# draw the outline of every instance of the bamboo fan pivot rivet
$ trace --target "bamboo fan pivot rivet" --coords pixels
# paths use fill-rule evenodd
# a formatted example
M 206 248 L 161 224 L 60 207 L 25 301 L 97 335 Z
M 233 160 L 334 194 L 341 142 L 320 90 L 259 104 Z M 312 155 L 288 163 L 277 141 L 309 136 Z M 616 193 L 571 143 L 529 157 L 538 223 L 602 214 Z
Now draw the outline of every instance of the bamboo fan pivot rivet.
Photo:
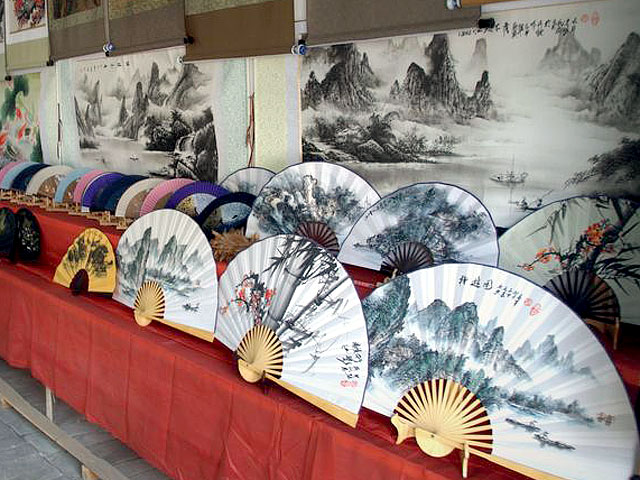
M 257 382 L 262 379 L 267 375 L 277 378 L 281 377 L 283 362 L 283 352 L 281 343 L 274 331 L 268 327 L 263 325 L 256 325 L 247 332 L 237 348 L 236 352 L 238 356 L 238 365 L 239 371 L 243 379 L 248 382 L 253 383 Z
M 164 318 L 165 304 L 164 294 L 160 285 L 154 281 L 145 281 L 138 291 L 134 304 L 134 317 L 139 326 L 147 326 L 153 321 L 160 321 Z
M 492 448 L 492 435 L 489 417 L 481 402 L 465 387 L 451 380 L 434 379 L 415 386 L 404 395 L 398 403 L 391 421 L 398 431 L 397 444 L 402 443 L 406 438 L 415 437 L 420 449 L 429 456 L 440 457 L 448 455 L 456 448 L 463 450 L 472 447 L 490 452 Z

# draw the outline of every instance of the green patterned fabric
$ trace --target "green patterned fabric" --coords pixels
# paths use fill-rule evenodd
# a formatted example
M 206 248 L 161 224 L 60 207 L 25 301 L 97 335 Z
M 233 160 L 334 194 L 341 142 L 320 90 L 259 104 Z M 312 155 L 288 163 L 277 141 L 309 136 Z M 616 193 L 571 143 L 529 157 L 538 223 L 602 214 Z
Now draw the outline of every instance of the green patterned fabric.
M 255 4 L 264 3 L 272 0 L 185 0 L 185 5 L 186 15 L 193 15 L 218 10 Z

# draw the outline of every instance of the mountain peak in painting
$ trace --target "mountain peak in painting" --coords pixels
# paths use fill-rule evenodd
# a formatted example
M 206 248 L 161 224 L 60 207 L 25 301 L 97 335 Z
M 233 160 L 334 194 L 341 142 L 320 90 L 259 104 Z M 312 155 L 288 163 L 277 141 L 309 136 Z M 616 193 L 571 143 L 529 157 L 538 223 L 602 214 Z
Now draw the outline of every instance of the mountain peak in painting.
M 573 33 L 566 32 L 558 35 L 557 44 L 553 47 L 547 49 L 543 58 L 540 64 L 540 68 L 557 72 L 562 71 L 567 71 L 572 75 L 578 75 L 582 73 L 586 70 L 594 67 L 600 63 L 601 59 L 601 51 L 595 47 L 589 52 L 582 46 Z

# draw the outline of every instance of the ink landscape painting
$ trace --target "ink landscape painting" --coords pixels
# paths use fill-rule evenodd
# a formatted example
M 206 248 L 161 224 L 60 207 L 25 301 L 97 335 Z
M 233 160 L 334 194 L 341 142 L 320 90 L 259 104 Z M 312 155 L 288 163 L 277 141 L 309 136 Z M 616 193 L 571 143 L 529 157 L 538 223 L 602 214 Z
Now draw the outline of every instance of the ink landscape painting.
M 458 185 L 477 195 L 489 209 L 497 226 L 508 227 L 530 212 L 554 200 L 580 193 L 621 193 L 636 196 L 640 188 L 640 99 L 637 80 L 640 75 L 640 31 L 637 26 L 640 4 L 631 0 L 619 0 L 495 13 L 496 27 L 488 30 L 462 30 L 440 34 L 395 38 L 312 49 L 303 61 L 301 88 L 303 115 L 303 154 L 305 160 L 326 160 L 347 166 L 372 183 L 382 195 L 417 181 L 439 181 Z

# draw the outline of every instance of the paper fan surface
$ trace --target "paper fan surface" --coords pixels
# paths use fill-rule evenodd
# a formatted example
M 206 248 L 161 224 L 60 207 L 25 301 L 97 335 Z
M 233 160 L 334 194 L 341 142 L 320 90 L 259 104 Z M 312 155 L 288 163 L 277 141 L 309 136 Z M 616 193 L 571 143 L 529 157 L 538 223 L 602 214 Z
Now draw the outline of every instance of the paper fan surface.
M 193 182 L 182 187 L 174 192 L 166 203 L 165 208 L 175 209 L 195 218 L 213 201 L 217 198 L 227 195 L 229 191 L 218 185 L 208 182 Z
M 185 178 L 174 178 L 176 179 L 167 180 L 153 188 L 147 195 L 144 200 L 140 209 L 140 216 L 145 215 L 151 211 L 164 208 L 167 202 L 173 193 L 180 188 L 191 183 L 194 183 L 194 180 Z
M 12 189 L 14 181 L 18 175 L 26 169 L 30 167 L 36 165 L 40 165 L 34 162 L 26 161 L 24 162 L 19 162 L 7 170 L 0 184 L 0 189 Z
M 82 198 L 85 190 L 89 185 L 92 182 L 97 178 L 101 176 L 109 173 L 102 170 L 91 170 L 91 171 L 82 176 L 77 182 L 75 188 L 73 192 L 73 197 L 72 201 L 79 204 L 82 202 Z
M 289 167 L 276 175 L 263 187 L 255 202 L 247 223 L 247 235 L 258 234 L 261 238 L 282 233 L 288 234 L 297 233 L 302 234 L 316 241 L 323 239 L 321 245 L 332 250 L 335 255 L 353 225 L 364 211 L 379 200 L 379 195 L 368 183 L 356 174 L 341 166 L 323 162 L 306 162 Z M 309 231 L 317 233 L 317 238 L 309 237 Z
M 153 282 L 161 288 L 164 306 L 163 319 L 172 323 L 192 328 L 213 335 L 217 308 L 217 281 L 216 266 L 211 248 L 206 238 L 195 221 L 183 213 L 172 210 L 162 209 L 140 217 L 123 234 L 118 244 L 116 252 L 118 264 L 117 283 L 113 298 L 121 303 L 133 308 L 140 289 L 149 282 Z
M 282 363 L 281 380 L 356 415 L 360 408 L 367 376 L 368 345 L 366 327 L 359 299 L 352 281 L 335 257 L 315 243 L 295 235 L 277 235 L 258 242 L 237 254 L 221 277 L 219 291 L 219 310 L 215 336 L 231 350 L 237 350 L 246 334 L 254 327 L 263 325 L 275 332 L 282 346 Z
M 215 232 L 224 232 L 232 229 L 243 228 L 245 225 L 256 197 L 250 193 L 242 192 L 235 192 L 217 198 L 208 204 L 203 211 L 198 214 L 196 220 L 200 226 L 204 229 L 205 233 Z
M 4 177 L 6 176 L 8 172 L 21 163 L 25 163 L 24 162 L 16 161 L 12 161 L 3 166 L 0 170 L 0 188 L 6 188 L 2 186 L 3 184 Z
M 112 245 L 106 235 L 98 229 L 90 228 L 83 231 L 71 244 L 56 270 L 53 281 L 69 288 L 78 274 L 85 270 L 88 280 L 88 291 L 92 292 L 107 293 L 113 292 L 116 280 L 116 265 L 115 256 Z
M 34 214 L 29 210 L 25 208 L 21 208 L 16 214 L 17 240 L 16 248 L 19 259 L 29 261 L 37 260 L 41 251 L 41 232 L 39 224 Z
M 275 173 L 268 169 L 257 167 L 248 167 L 236 171 L 227 176 L 220 184 L 223 187 L 232 192 L 240 192 L 249 193 L 256 196 L 259 194 L 262 189 L 275 174 Z
M 145 199 L 149 192 L 156 186 L 164 182 L 166 180 L 159 178 L 146 178 L 148 179 L 138 181 L 129 187 L 122 195 L 119 200 L 115 210 L 115 215 L 119 217 L 124 217 L 134 219 L 138 218 L 140 215 L 140 210 Z
M 72 203 L 75 186 L 82 176 L 92 171 L 90 168 L 80 168 L 74 169 L 61 178 L 56 188 L 56 191 L 54 197 L 54 201 L 58 203 Z
M 59 165 L 57 166 L 49 166 L 40 170 L 32 177 L 27 186 L 26 193 L 32 195 L 39 195 L 51 198 L 54 197 L 59 183 L 62 178 L 72 171 L 72 168 L 68 166 Z
M 370 373 L 364 406 L 390 417 L 401 398 L 416 384 L 435 379 L 445 379 L 466 387 L 481 403 L 490 421 L 490 438 L 474 438 L 473 426 L 467 437 L 471 447 L 563 478 L 574 479 L 627 479 L 632 473 L 638 440 L 634 416 L 621 380 L 605 351 L 584 323 L 565 305 L 548 292 L 523 278 L 497 268 L 473 264 L 445 264 L 400 276 L 375 290 L 363 303 L 370 339 Z M 439 422 L 443 412 L 430 419 L 437 426 L 434 433 L 444 437 L 460 435 Z M 454 412 L 448 424 L 460 414 Z
M 114 214 L 118 202 L 120 198 L 129 187 L 137 182 L 147 178 L 141 175 L 126 175 L 112 182 L 96 195 L 93 202 L 93 209 L 97 211 L 107 211 Z
M 419 183 L 398 190 L 384 197 L 365 212 L 356 223 L 342 246 L 338 257 L 342 262 L 375 270 L 398 270 L 403 273 L 420 268 L 448 262 L 472 262 L 495 266 L 498 261 L 498 244 L 496 230 L 488 211 L 477 198 L 468 192 L 452 185 L 437 183 Z
M 36 174 L 44 169 L 50 167 L 50 165 L 39 163 L 35 163 L 22 170 L 15 178 L 12 183 L 11 188 L 22 192 L 26 192 L 27 186 Z
M 15 216 L 12 210 L 5 207 L 0 209 L 0 255 L 5 256 L 10 256 L 13 251 L 15 243 L 17 226 Z
M 587 275 L 593 275 L 607 283 L 617 297 L 622 322 L 640 324 L 640 214 L 637 203 L 609 197 L 574 197 L 561 201 L 552 203 L 529 215 L 505 232 L 500 239 L 500 267 L 524 276 L 538 285 L 544 286 L 576 269 Z M 570 300 L 574 293 L 571 289 L 580 287 L 579 275 L 573 272 L 576 279 L 567 289 L 563 299 L 573 307 L 580 297 Z M 584 316 L 589 317 L 589 312 L 583 311 Z
M 92 211 L 98 211 L 104 205 L 100 205 L 98 201 L 101 198 L 102 194 L 118 181 L 124 177 L 124 175 L 120 173 L 108 173 L 95 178 L 86 188 L 82 196 L 82 208 Z

